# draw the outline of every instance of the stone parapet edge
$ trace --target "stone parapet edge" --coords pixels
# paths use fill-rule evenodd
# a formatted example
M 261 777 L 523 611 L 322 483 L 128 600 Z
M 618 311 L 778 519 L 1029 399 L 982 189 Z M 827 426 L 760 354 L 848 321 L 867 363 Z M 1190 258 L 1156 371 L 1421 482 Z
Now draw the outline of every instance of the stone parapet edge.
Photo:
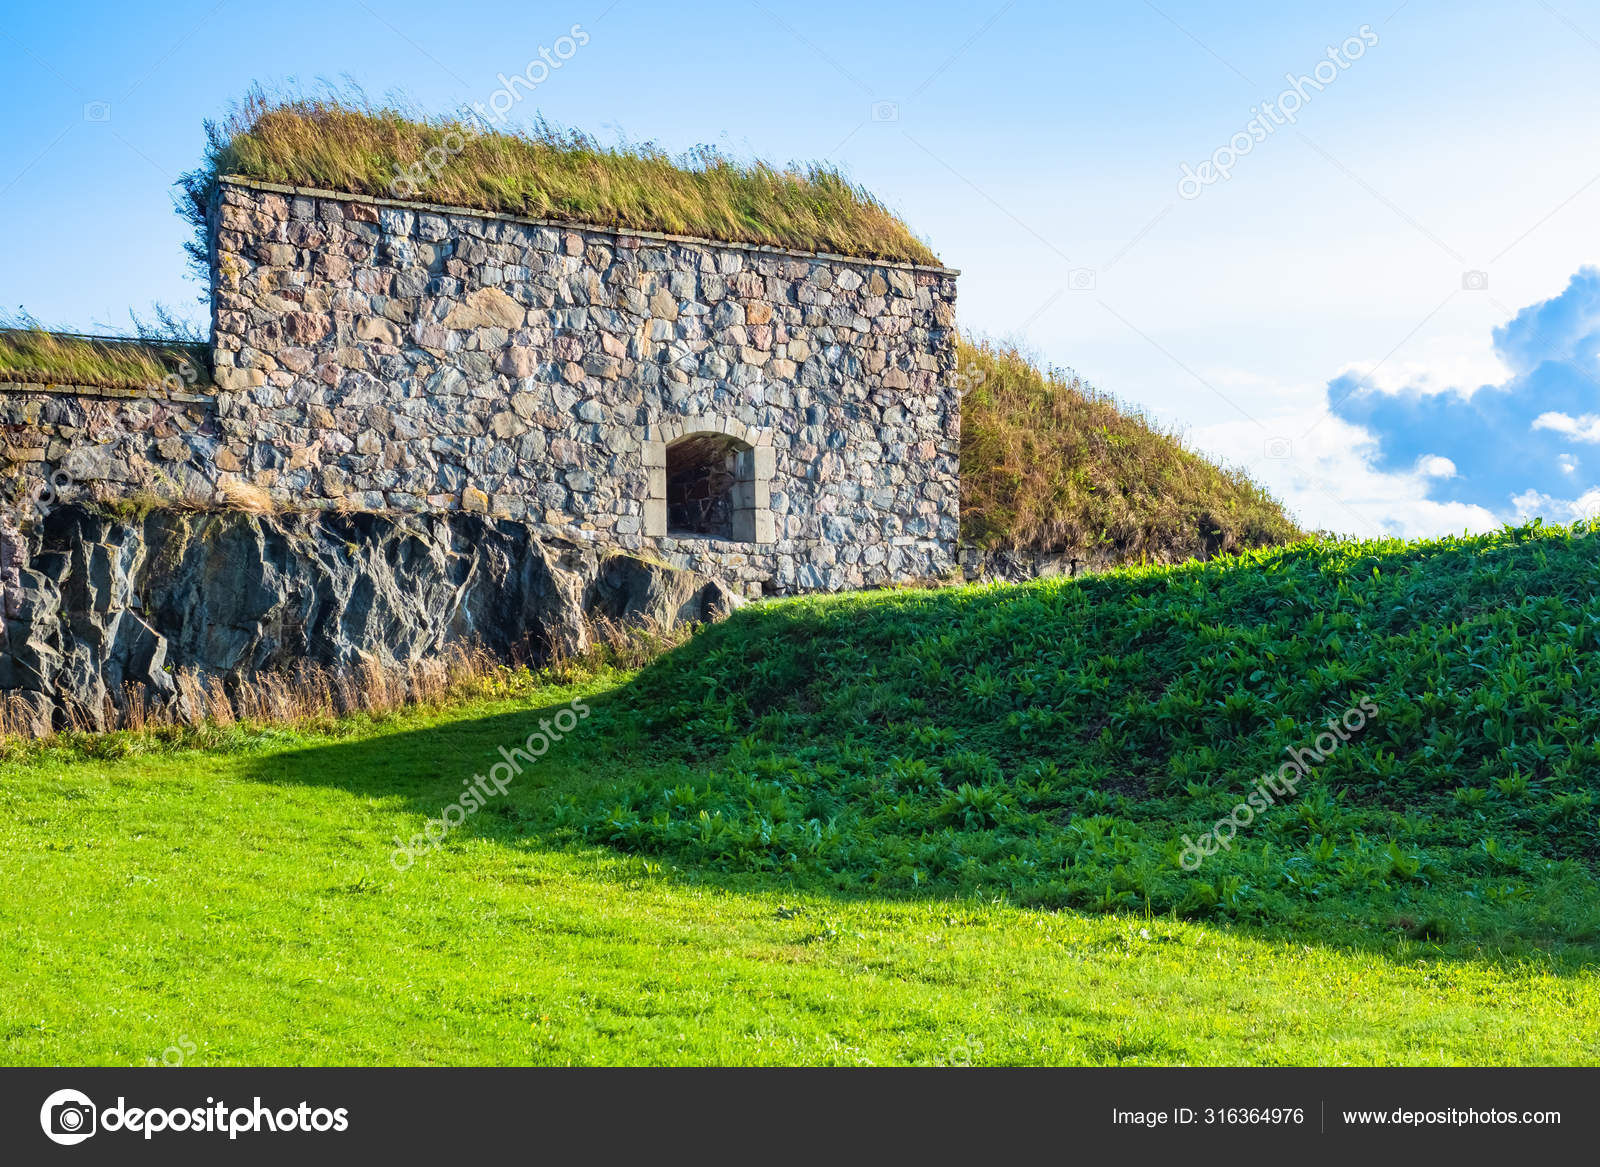
M 278 183 L 235 175 L 219 176 L 218 184 L 299 197 L 332 199 L 448 216 L 463 216 L 535 226 L 726 249 L 889 268 L 955 277 L 960 274 L 959 269 L 866 257 L 666 233 L 564 220 L 528 217 L 477 208 L 403 200 Z
M 0 381 L 0 393 L 21 394 L 49 394 L 101 398 L 115 400 L 150 400 L 189 404 L 216 404 L 218 396 L 158 389 L 126 388 L 76 385 L 68 382 L 22 382 Z

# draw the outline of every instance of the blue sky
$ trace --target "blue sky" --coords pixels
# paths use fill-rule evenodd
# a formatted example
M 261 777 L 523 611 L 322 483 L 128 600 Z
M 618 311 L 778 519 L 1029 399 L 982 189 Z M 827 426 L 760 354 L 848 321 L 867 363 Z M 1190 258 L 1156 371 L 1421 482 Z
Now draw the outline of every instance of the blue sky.
M 1489 527 L 1528 512 L 1564 521 L 1600 498 L 1600 407 L 1595 329 L 1600 244 L 1600 2 L 1199 3 L 778 3 L 742 0 L 669 7 L 632 0 L 567 3 L 200 2 L 147 7 L 74 3 L 16 9 L 0 31 L 0 64 L 8 79 L 0 205 L 10 231 L 0 259 L 0 301 L 63 327 L 119 326 L 157 300 L 198 313 L 181 254 L 186 229 L 171 209 L 171 183 L 200 157 L 203 118 L 218 116 L 253 83 L 314 87 L 324 78 L 441 111 L 484 100 L 577 23 L 590 39 L 513 112 L 680 150 L 709 141 L 736 155 L 835 161 L 897 209 L 962 276 L 959 313 L 966 332 L 1016 340 L 1183 431 L 1192 446 L 1251 470 L 1313 528 L 1420 535 Z M 1179 179 L 1210 161 L 1229 176 L 1179 190 Z M 1278 98 L 1300 76 L 1298 98 Z
M 1330 407 L 1335 414 L 1377 437 L 1376 466 L 1393 474 L 1419 470 L 1433 499 L 1456 499 L 1495 514 L 1504 511 L 1509 487 L 1511 507 L 1520 515 L 1567 520 L 1600 516 L 1600 377 L 1600 269 L 1586 266 L 1558 295 L 1522 310 L 1493 333 L 1495 353 L 1511 374 L 1498 384 L 1406 385 L 1394 391 L 1375 390 L 1353 371 L 1329 384 Z

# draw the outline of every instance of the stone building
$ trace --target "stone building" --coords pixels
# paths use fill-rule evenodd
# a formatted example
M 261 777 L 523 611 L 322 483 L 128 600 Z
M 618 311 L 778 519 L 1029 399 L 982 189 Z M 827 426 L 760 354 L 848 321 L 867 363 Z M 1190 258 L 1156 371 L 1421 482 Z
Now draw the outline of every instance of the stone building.
M 959 404 L 953 382 L 955 272 L 939 268 L 554 222 L 224 178 L 211 211 L 214 386 L 173 385 L 113 396 L 71 386 L 9 386 L 0 408 L 26 448 L 13 450 L 10 472 L 54 477 L 63 493 L 153 493 L 211 499 L 242 487 L 290 508 L 406 513 L 473 511 L 525 522 L 541 536 L 642 554 L 725 581 L 746 594 L 831 590 L 949 575 L 957 569 Z

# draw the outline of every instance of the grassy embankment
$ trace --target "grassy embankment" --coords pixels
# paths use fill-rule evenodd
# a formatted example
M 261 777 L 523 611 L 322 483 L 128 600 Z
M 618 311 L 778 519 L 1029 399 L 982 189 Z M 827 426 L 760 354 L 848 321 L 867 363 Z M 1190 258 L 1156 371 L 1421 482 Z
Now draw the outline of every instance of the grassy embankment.
M 1512 1063 L 1600 1061 L 1596 796 L 1600 791 L 1600 605 L 1592 590 L 1600 540 L 1530 527 L 1498 536 L 1423 544 L 1309 544 L 1213 562 L 1011 587 L 880 594 L 766 604 L 702 633 L 639 673 L 607 672 L 563 686 L 526 678 L 461 704 L 288 730 L 232 726 L 174 744 L 151 732 L 14 748 L 0 768 L 0 1024 L 9 1061 L 139 1063 L 194 1043 L 188 1062 L 721 1062 Z M 1194 872 L 1181 868 L 1182 837 L 1203 835 L 1269 771 L 1364 699 L 1379 711 Z M 404 872 L 389 853 L 574 698 L 594 712 Z
M 1239 469 L 1221 467 L 1185 447 L 1180 437 L 1062 370 L 1043 370 L 1015 349 L 980 343 L 960 345 L 958 363 L 963 396 L 961 450 L 963 539 L 986 548 L 1073 552 L 1093 566 L 1127 562 L 1178 563 L 1186 559 L 1292 542 L 1302 534 L 1277 501 Z

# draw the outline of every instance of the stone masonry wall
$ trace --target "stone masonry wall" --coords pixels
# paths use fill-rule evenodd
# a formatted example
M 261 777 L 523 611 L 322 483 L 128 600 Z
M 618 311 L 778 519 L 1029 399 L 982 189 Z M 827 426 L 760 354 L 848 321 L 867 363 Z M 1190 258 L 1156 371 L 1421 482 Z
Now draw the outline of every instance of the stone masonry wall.
M 227 179 L 214 206 L 216 439 L 205 457 L 221 479 L 241 478 L 291 506 L 403 512 L 480 511 L 529 522 L 549 534 L 656 556 L 753 592 L 836 589 L 950 575 L 957 569 L 959 405 L 954 387 L 954 271 L 596 229 Z M 665 472 L 678 440 L 692 434 L 725 442 L 735 469 L 731 539 L 668 533 Z
M 160 386 L 116 391 L 68 385 L 0 383 L 0 511 L 23 517 L 61 501 L 83 497 L 105 500 L 142 495 L 208 502 L 213 500 L 219 478 L 212 460 L 218 448 L 215 397 L 208 392 L 168 390 Z

